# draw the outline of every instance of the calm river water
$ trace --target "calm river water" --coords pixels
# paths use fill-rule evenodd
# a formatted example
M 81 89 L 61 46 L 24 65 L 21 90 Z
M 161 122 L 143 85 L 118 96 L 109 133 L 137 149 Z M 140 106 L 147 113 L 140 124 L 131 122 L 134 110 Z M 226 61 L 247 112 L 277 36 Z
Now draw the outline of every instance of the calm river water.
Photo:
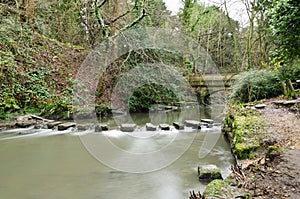
M 0 199 L 134 199 L 187 199 L 191 190 L 204 191 L 205 184 L 200 183 L 197 177 L 197 164 L 215 164 L 221 169 L 223 177 L 229 175 L 231 165 L 233 161 L 229 147 L 223 137 L 219 125 L 212 128 L 196 131 L 186 127 L 182 132 L 174 129 L 170 131 L 155 131 L 153 135 L 139 139 L 130 139 L 131 135 L 116 130 L 112 130 L 101 133 L 94 133 L 90 131 L 81 132 L 48 130 L 18 129 L 0 132 Z M 144 152 L 159 148 L 160 143 L 165 143 L 172 139 L 176 148 L 165 151 L 164 155 L 167 157 L 177 153 L 177 148 L 186 147 L 186 140 L 192 140 L 191 144 L 178 159 L 165 167 L 146 173 L 128 173 L 110 168 L 90 154 L 83 144 L 82 140 L 91 138 L 92 140 L 109 138 L 111 142 L 116 143 L 125 149 L 129 148 L 133 152 Z M 142 127 L 145 122 L 149 122 L 149 115 L 132 115 L 132 119 L 141 126 L 134 134 L 148 134 Z M 178 114 L 171 112 L 151 116 L 153 124 L 156 117 L 157 121 L 164 119 L 167 124 L 170 119 L 178 118 Z M 207 155 L 203 157 L 201 150 L 207 150 Z M 135 162 L 134 167 L 139 168 L 141 162 Z M 113 152 L 108 150 L 105 154 L 114 156 Z M 188 119 L 194 115 L 190 113 L 184 119 Z M 211 117 L 204 113 L 200 117 Z M 204 142 L 213 141 L 212 145 Z M 151 162 L 151 158 L 146 161 Z

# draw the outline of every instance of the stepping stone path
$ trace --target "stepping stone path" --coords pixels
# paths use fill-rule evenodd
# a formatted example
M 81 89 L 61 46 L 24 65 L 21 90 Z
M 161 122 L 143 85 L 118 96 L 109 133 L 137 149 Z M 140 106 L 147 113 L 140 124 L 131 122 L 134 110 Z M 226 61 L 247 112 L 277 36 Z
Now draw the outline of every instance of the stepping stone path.
M 121 131 L 126 132 L 133 132 L 135 129 L 136 128 L 136 124 L 121 124 L 120 129 Z
M 149 131 L 156 131 L 157 129 L 158 128 L 151 123 L 146 123 L 146 130 Z
M 201 122 L 193 120 L 185 120 L 185 122 L 184 122 L 187 127 L 192 127 L 194 129 L 201 129 Z
M 68 122 L 66 123 L 62 123 L 58 125 L 58 130 L 60 131 L 65 130 L 71 127 L 75 127 L 76 125 L 77 124 L 72 122 Z
M 223 179 L 220 169 L 215 165 L 209 164 L 211 165 L 202 165 L 198 166 L 198 177 L 200 181 L 211 181 L 217 179 Z
M 170 126 L 167 124 L 159 124 L 160 129 L 163 130 L 170 130 Z
M 173 122 L 173 126 L 178 130 L 183 130 L 184 128 L 184 124 L 177 122 Z

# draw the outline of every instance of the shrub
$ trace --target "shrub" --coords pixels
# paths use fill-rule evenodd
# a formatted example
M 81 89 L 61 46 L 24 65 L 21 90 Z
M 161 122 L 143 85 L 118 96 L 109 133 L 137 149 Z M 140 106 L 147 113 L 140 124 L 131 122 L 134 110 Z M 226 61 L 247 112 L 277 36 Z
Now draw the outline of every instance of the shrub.
M 278 75 L 274 72 L 269 70 L 253 70 L 245 72 L 244 72 L 240 74 L 238 78 L 234 83 L 232 87 L 232 93 L 230 97 L 235 100 L 242 102 L 248 102 L 274 97 L 279 95 L 282 93 L 280 79 Z

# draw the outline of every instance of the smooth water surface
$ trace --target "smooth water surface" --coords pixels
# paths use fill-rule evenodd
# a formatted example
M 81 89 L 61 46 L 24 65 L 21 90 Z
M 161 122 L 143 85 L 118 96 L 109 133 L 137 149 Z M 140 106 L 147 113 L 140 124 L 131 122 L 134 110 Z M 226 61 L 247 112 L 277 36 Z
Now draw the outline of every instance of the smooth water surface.
M 221 168 L 223 177 L 226 177 L 230 172 L 230 166 L 233 160 L 228 145 L 220 134 L 220 127 L 214 127 L 211 129 L 204 129 L 199 132 L 188 129 L 181 131 L 173 130 L 169 132 L 158 131 L 155 136 L 150 136 L 141 142 L 132 139 L 128 139 L 128 135 L 117 130 L 113 130 L 102 133 L 93 133 L 89 131 L 77 133 L 69 130 L 60 132 L 52 130 L 39 130 L 27 129 L 28 133 L 34 131 L 34 134 L 28 134 L 23 130 L 13 130 L 0 133 L 0 199 L 105 199 L 131 199 L 135 198 L 144 199 L 179 199 L 188 198 L 191 190 L 200 191 L 204 190 L 206 184 L 201 184 L 197 177 L 197 165 L 202 164 L 215 164 Z M 97 160 L 90 154 L 82 143 L 79 134 L 82 136 L 93 136 L 98 139 L 104 139 L 108 137 L 114 142 L 125 148 L 129 148 L 134 151 L 144 151 L 148 148 L 154 147 L 159 143 L 163 143 L 169 140 L 169 138 L 175 134 L 181 134 L 180 140 L 176 140 L 176 146 L 180 147 L 185 140 L 193 136 L 193 143 L 178 160 L 166 167 L 153 172 L 138 174 L 128 173 L 109 168 Z M 216 140 L 216 143 L 210 151 L 208 155 L 203 158 L 199 158 L 201 155 L 200 148 L 203 144 L 203 140 Z M 146 120 L 143 116 L 139 115 L 140 120 Z M 136 162 L 135 166 L 139 167 L 140 162 Z M 172 151 L 168 151 L 169 155 L 172 155 Z M 111 151 L 107 151 L 108 156 Z

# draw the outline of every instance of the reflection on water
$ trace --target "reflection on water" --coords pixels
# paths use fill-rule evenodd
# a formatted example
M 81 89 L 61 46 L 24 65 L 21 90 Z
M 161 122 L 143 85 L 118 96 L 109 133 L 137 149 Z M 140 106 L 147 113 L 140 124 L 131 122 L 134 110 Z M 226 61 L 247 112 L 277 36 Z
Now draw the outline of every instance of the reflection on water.
M 168 198 L 177 199 L 188 198 L 190 190 L 199 190 L 203 191 L 205 185 L 200 183 L 197 178 L 197 164 L 215 164 L 221 168 L 223 176 L 226 177 L 230 171 L 230 166 L 233 160 L 228 145 L 220 134 L 220 128 L 215 127 L 211 130 L 202 130 L 199 134 L 193 131 L 177 132 L 182 134 L 181 139 L 176 141 L 178 146 L 191 136 L 194 137 L 192 145 L 179 159 L 169 166 L 154 172 L 142 174 L 135 174 L 118 171 L 104 165 L 92 157 L 81 143 L 80 138 L 69 131 L 54 135 L 58 131 L 40 130 L 31 136 L 19 137 L 24 135 L 18 135 L 16 139 L 4 139 L 9 137 L 0 132 L 0 198 L 45 199 L 80 199 L 84 198 L 89 199 L 119 199 L 130 199 L 134 198 L 149 199 L 164 199 Z M 168 133 L 164 132 L 159 132 L 155 135 L 145 139 L 141 142 L 135 142 L 134 139 L 128 139 L 128 135 L 116 130 L 112 130 L 107 132 L 95 135 L 102 138 L 108 137 L 116 143 L 125 148 L 129 148 L 134 151 L 144 152 L 160 143 L 164 143 L 168 137 Z M 204 147 L 200 151 L 200 146 L 203 146 L 204 139 L 209 140 L 217 140 L 216 144 L 211 150 Z M 140 115 L 135 118 L 140 118 L 144 122 L 148 122 L 149 118 Z M 208 149 L 208 155 L 203 158 L 198 158 Z M 137 162 L 135 167 L 139 167 L 139 162 Z M 170 155 L 173 151 L 169 151 Z

